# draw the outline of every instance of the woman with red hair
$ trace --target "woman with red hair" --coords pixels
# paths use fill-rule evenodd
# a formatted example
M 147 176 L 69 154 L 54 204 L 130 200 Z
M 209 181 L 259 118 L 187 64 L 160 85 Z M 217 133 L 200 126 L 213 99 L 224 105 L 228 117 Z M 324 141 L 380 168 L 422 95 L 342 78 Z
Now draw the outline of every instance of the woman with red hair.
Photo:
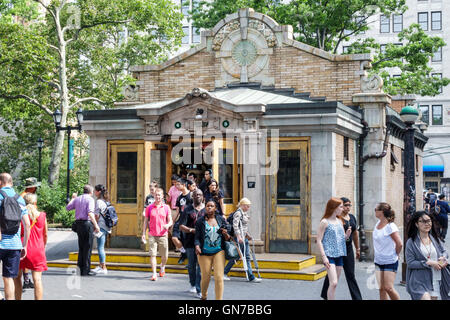
M 347 255 L 346 248 L 346 239 L 351 235 L 351 227 L 348 228 L 346 233 L 344 230 L 342 218 L 340 215 L 343 210 L 343 204 L 341 199 L 333 197 L 327 203 L 324 215 L 320 222 L 317 233 L 317 242 L 322 258 L 324 264 L 327 269 L 327 274 L 329 281 L 329 287 L 327 293 L 327 300 L 335 300 L 335 293 L 338 281 L 343 268 L 343 257 Z

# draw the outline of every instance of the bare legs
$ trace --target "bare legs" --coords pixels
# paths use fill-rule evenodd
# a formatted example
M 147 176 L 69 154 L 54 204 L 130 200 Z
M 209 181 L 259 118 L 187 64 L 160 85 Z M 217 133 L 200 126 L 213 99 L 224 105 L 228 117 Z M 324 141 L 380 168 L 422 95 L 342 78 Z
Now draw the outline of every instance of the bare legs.
M 327 293 L 327 299 L 330 300 L 335 300 L 335 294 L 339 278 L 343 268 L 340 266 L 335 267 L 335 264 L 330 264 L 330 268 L 328 270 L 329 287 Z
M 396 272 L 388 271 L 380 271 L 376 270 L 376 275 L 378 282 L 379 288 L 380 300 L 400 300 L 400 297 L 394 287 L 394 283 L 396 276 Z

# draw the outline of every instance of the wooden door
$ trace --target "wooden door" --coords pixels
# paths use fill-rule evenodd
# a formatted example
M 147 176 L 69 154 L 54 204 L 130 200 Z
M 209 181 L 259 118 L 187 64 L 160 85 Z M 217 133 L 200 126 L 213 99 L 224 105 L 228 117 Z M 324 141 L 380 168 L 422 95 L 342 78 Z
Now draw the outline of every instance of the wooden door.
M 237 163 L 237 146 L 234 139 L 216 139 L 212 142 L 213 146 L 213 178 L 218 181 L 220 190 L 222 190 L 224 197 L 225 216 L 226 216 L 235 211 L 238 202 L 239 190 L 239 181 L 238 174 L 239 166 Z
M 309 196 L 310 192 L 309 177 L 310 166 L 309 149 L 309 140 L 305 139 L 294 140 L 286 138 L 280 138 L 278 157 L 278 170 L 276 174 L 269 176 L 269 185 L 270 201 L 268 230 L 269 236 L 269 252 L 292 253 L 307 253 L 309 250 L 308 236 L 310 228 L 309 205 Z
M 115 207 L 119 218 L 119 222 L 113 230 L 113 236 L 139 236 L 140 232 L 139 227 L 143 209 L 144 195 L 144 143 L 121 142 L 119 143 L 110 142 L 109 146 L 110 152 L 109 178 L 108 182 L 110 193 L 111 202 Z

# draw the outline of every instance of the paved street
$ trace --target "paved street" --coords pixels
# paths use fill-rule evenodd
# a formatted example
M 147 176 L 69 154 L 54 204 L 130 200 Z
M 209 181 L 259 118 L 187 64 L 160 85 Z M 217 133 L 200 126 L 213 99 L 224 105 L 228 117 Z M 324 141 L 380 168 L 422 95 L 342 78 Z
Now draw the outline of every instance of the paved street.
M 150 272 L 109 271 L 107 276 L 101 275 L 94 277 L 79 277 L 73 274 L 74 269 L 51 268 L 43 275 L 44 287 L 44 299 L 51 300 L 91 300 L 95 299 L 106 300 L 196 300 L 187 290 L 189 289 L 188 276 L 183 274 L 167 274 L 165 278 L 154 282 L 150 281 Z M 313 281 L 308 281 L 265 279 L 260 284 L 248 283 L 242 278 L 230 278 L 233 280 L 225 282 L 224 299 L 253 300 L 315 300 L 320 299 L 320 292 L 323 280 Z M 66 258 L 69 251 L 77 250 L 76 235 L 70 231 L 50 231 L 47 252 L 48 260 Z M 364 263 L 356 262 L 356 276 L 364 299 L 371 300 L 378 300 L 378 293 L 375 280 L 373 263 Z M 336 298 L 350 301 L 350 297 L 344 275 L 338 283 Z M 397 273 L 396 288 L 402 299 L 409 300 L 410 298 L 404 287 L 400 285 L 401 273 Z M 26 290 L 23 296 L 23 300 L 33 300 L 33 290 Z M 214 284 L 212 279 L 208 296 L 214 299 Z M 448 251 L 450 239 L 448 235 L 446 245 Z M 4 284 L 0 284 L 1 292 Z

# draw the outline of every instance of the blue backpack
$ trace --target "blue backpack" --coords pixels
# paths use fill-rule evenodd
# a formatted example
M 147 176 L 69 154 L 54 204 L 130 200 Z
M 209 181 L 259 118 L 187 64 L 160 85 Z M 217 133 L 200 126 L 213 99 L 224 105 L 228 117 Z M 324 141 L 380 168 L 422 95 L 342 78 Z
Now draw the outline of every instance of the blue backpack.
M 104 216 L 101 212 L 101 214 L 104 219 L 105 223 L 108 228 L 111 228 L 117 225 L 118 221 L 118 218 L 117 213 L 114 207 L 115 206 L 112 206 L 110 202 L 105 202 L 107 206 Z

